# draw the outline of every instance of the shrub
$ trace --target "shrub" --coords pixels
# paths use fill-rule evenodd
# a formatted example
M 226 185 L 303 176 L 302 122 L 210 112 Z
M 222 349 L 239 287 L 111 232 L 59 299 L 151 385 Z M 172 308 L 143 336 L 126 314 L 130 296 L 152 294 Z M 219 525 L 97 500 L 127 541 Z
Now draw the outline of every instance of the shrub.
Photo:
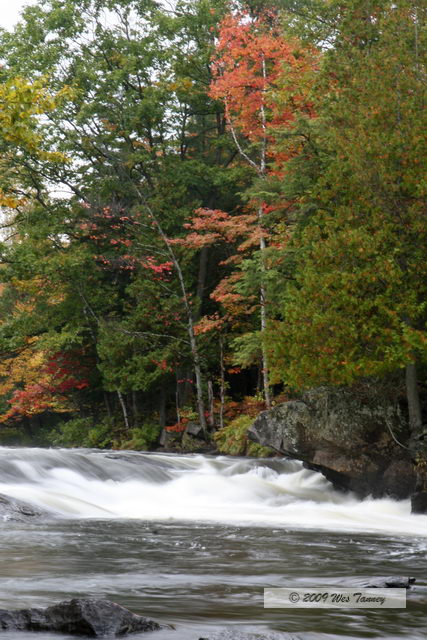
M 120 443 L 119 448 L 124 449 L 149 450 L 157 441 L 159 437 L 161 429 L 158 424 L 147 423 L 140 427 L 132 428 L 130 431 L 131 438 Z
M 74 418 L 58 425 L 55 430 L 51 431 L 48 435 L 48 442 L 54 446 L 69 447 L 109 448 L 112 444 L 112 432 L 113 426 L 111 420 L 105 419 L 94 426 L 92 418 Z
M 89 418 L 74 418 L 72 419 L 57 425 L 56 429 L 52 430 L 48 436 L 48 440 L 52 445 L 66 447 L 83 446 L 89 430 L 92 425 L 92 420 Z
M 253 417 L 245 415 L 240 415 L 223 428 L 215 433 L 213 437 L 218 446 L 218 450 L 222 453 L 230 455 L 245 455 L 253 457 L 268 457 L 274 454 L 273 450 L 250 441 L 247 435 L 248 430 L 253 421 Z

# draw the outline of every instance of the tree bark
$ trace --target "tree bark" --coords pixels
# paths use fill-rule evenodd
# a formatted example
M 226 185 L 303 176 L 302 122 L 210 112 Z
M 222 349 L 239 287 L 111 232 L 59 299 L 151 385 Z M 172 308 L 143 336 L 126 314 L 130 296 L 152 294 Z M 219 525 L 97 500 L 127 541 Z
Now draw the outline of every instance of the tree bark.
M 109 419 L 113 418 L 112 417 L 112 413 L 109 400 L 108 394 L 105 390 L 103 393 L 104 404 L 107 412 L 107 414 Z
M 411 440 L 413 441 L 421 434 L 422 428 L 422 417 L 421 406 L 418 388 L 416 364 L 414 363 L 410 363 L 406 365 L 405 375 L 406 381 L 406 389 L 408 406 L 409 420 L 409 424 L 411 432 Z
M 262 234 L 262 220 L 264 213 L 261 204 L 258 209 L 258 226 L 260 233 L 260 240 L 259 244 L 260 252 L 261 269 L 260 298 L 260 320 L 262 363 L 262 378 L 265 404 L 267 409 L 271 409 L 271 398 L 269 380 L 269 366 L 267 352 L 264 343 L 264 339 L 267 326 L 266 293 L 264 273 L 265 273 L 265 256 L 266 244 L 264 236 Z M 228 122 L 233 139 L 239 152 L 249 165 L 253 167 L 260 178 L 266 178 L 267 163 L 267 118 L 263 99 L 260 108 L 260 117 L 263 134 L 260 151 L 259 164 L 253 161 L 240 144 L 232 123 L 231 118 L 228 118 Z M 267 79 L 267 73 L 265 57 L 261 51 L 262 61 L 262 76 L 265 83 Z M 265 87 L 262 92 L 265 93 Z
M 203 247 L 200 252 L 199 261 L 199 266 L 197 288 L 198 307 L 196 317 L 197 321 L 202 316 L 202 311 L 207 270 L 208 258 L 208 247 Z
M 177 380 L 176 384 L 175 397 L 176 414 L 176 418 L 177 424 L 180 424 L 181 420 L 180 411 L 180 397 L 179 384 Z
M 267 325 L 266 296 L 265 286 L 263 281 L 265 269 L 264 258 L 264 254 L 266 247 L 265 239 L 262 235 L 260 239 L 261 265 L 260 305 L 260 315 L 261 335 L 262 371 L 263 385 L 265 405 L 267 409 L 271 409 L 271 400 L 269 378 L 269 365 L 267 351 L 263 341 L 266 333 Z M 263 214 L 261 206 L 258 214 L 259 224 L 261 229 L 262 220 L 261 219 Z
M 214 398 L 213 385 L 212 380 L 208 380 L 208 405 L 209 409 L 208 422 L 210 428 L 213 429 L 214 427 Z
M 220 406 L 219 425 L 221 430 L 224 426 L 224 419 L 225 397 L 225 377 L 224 354 L 224 340 L 223 336 L 220 336 Z
M 166 425 L 166 395 L 164 386 L 162 386 L 160 394 L 159 413 L 159 423 L 161 428 L 163 429 Z
M 125 402 L 122 393 L 118 390 L 117 389 L 117 393 L 122 410 L 125 426 L 127 432 L 129 429 L 129 421 Z
M 138 424 L 139 413 L 138 400 L 137 393 L 133 388 L 132 393 L 132 405 L 133 421 L 133 425 L 136 427 Z
M 269 379 L 269 366 L 267 353 L 264 341 L 267 325 L 266 294 L 264 279 L 265 269 L 265 258 L 266 242 L 262 232 L 262 227 L 263 209 L 261 204 L 258 210 L 258 223 L 260 231 L 261 276 L 260 295 L 260 311 L 262 361 L 262 370 L 264 394 L 265 403 L 267 409 L 271 409 L 271 401 Z M 262 102 L 260 111 L 261 115 L 261 121 L 263 132 L 263 139 L 261 147 L 260 166 L 260 175 L 265 178 L 266 172 L 267 133 L 267 126 L 264 102 Z M 266 63 L 264 54 L 262 54 L 262 70 L 264 82 L 267 80 Z

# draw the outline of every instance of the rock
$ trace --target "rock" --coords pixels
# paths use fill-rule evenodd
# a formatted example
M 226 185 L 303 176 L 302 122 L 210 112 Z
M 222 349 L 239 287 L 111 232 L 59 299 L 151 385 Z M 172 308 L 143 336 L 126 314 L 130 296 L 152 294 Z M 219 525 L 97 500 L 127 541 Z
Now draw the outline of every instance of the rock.
M 365 578 L 358 580 L 352 580 L 350 586 L 355 586 L 365 588 L 401 588 L 410 589 L 410 586 L 416 582 L 416 579 L 412 577 L 405 577 L 393 576 L 391 577 L 383 577 Z
M 427 491 L 418 491 L 412 495 L 411 500 L 411 507 L 412 513 L 421 514 L 427 514 Z
M 129 633 L 159 630 L 164 627 L 153 621 L 133 613 L 121 606 L 108 600 L 84 599 L 74 599 L 62 602 L 45 609 L 38 609 L 34 608 L 14 611 L 0 610 L 0 631 L 34 631 L 58 632 L 90 637 L 121 636 Z
M 375 497 L 390 496 L 397 499 L 406 499 L 414 492 L 417 478 L 414 466 L 409 451 L 395 443 L 397 439 L 404 442 L 408 437 L 406 421 L 402 414 L 397 400 L 392 400 L 373 387 L 359 392 L 345 388 L 332 388 L 320 387 L 306 392 L 298 399 L 286 402 L 260 414 L 250 428 L 248 434 L 250 438 L 261 445 L 268 446 L 283 454 L 303 461 L 306 467 L 319 471 L 339 489 L 354 492 L 361 497 L 369 495 Z
M 302 640 L 302 636 L 280 632 L 276 632 L 250 633 L 239 631 L 235 629 L 229 629 L 214 632 L 208 637 L 199 638 L 199 640 Z
M 182 432 L 169 431 L 164 428 L 161 433 L 159 443 L 159 444 L 163 451 L 172 452 L 179 451 L 180 444 L 182 439 Z
M 51 517 L 50 513 L 25 502 L 2 494 L 0 494 L 0 520 L 9 521 L 20 521 L 37 520 L 42 517 Z
M 195 436 L 203 435 L 202 434 L 202 428 L 200 424 L 190 421 L 189 421 L 186 426 L 185 432 L 190 435 Z

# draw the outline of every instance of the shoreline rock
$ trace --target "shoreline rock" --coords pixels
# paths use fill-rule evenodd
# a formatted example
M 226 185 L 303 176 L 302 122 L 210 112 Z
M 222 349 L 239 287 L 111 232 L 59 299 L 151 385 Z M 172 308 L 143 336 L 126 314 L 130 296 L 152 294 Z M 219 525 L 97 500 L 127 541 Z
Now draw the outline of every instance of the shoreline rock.
M 302 461 L 307 468 L 320 472 L 340 491 L 351 491 L 363 499 L 369 495 L 375 498 L 390 497 L 397 499 L 408 499 L 419 489 L 416 468 L 408 449 L 396 442 L 405 443 L 409 436 L 407 424 L 397 401 L 389 399 L 374 389 L 360 393 L 344 388 L 319 387 L 305 392 L 299 399 L 286 402 L 260 414 L 248 430 L 249 438 L 264 446 L 268 446 L 282 454 Z M 414 512 L 427 513 L 427 493 L 421 490 L 422 495 L 413 502 Z
M 45 609 L 34 608 L 19 610 L 0 610 L 0 637 L 2 631 L 40 631 L 65 633 L 78 636 L 101 637 L 115 637 L 137 632 L 155 631 L 169 627 L 133 613 L 127 609 L 111 601 L 85 598 L 61 602 Z

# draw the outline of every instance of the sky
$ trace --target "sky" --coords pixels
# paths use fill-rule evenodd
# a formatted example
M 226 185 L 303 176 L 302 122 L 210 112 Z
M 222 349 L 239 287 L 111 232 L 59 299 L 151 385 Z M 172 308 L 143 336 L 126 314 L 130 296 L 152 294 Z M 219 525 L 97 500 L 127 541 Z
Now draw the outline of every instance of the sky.
M 31 4 L 33 0 L 0 0 L 0 26 L 4 28 L 10 29 L 18 20 L 21 9 L 27 4 Z

